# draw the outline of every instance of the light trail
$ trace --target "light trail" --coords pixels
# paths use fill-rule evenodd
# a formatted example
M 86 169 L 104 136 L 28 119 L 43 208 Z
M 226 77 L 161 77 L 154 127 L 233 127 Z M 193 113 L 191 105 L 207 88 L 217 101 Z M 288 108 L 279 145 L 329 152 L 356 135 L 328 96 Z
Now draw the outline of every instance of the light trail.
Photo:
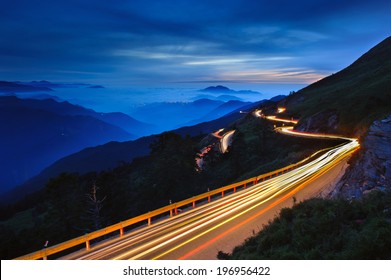
M 227 152 L 229 146 L 230 146 L 232 141 L 232 137 L 235 131 L 236 130 L 232 130 L 227 132 L 223 135 L 221 137 L 220 133 L 225 130 L 222 128 L 210 134 L 213 136 L 219 139 L 219 150 L 222 154 L 223 153 Z M 204 161 L 203 159 L 206 154 L 212 149 L 213 144 L 206 147 L 202 148 L 196 159 L 196 161 L 198 168 L 197 170 L 202 170 L 203 163 Z
M 228 148 L 230 145 L 232 141 L 233 134 L 235 133 L 235 130 L 231 130 L 224 134 L 220 140 L 221 153 L 223 153 L 227 152 Z
M 257 110 L 253 112 L 253 115 L 256 117 L 261 118 L 265 116 L 262 114 L 262 110 Z
M 340 139 L 350 141 L 355 141 L 357 142 L 358 140 L 354 138 L 350 138 L 342 136 L 325 134 L 317 133 L 303 132 L 299 131 L 295 131 L 293 127 L 279 127 L 275 129 L 277 131 L 287 135 L 303 137 L 308 138 L 317 138 L 322 139 L 320 138 L 333 139 Z
M 219 139 L 223 138 L 221 137 L 223 136 L 220 136 L 220 133 L 225 129 L 224 128 L 220 129 L 215 132 L 214 132 L 210 134 Z
M 89 252 L 83 251 L 73 254 L 71 258 L 86 259 L 159 259 L 180 251 L 179 259 L 187 259 L 200 251 L 210 247 L 213 243 L 276 206 L 293 195 L 310 182 L 321 176 L 360 147 L 357 139 L 343 137 L 332 135 L 295 131 L 292 127 L 280 127 L 275 130 L 288 136 L 337 139 L 347 140 L 345 143 L 316 152 L 310 157 L 302 161 L 304 163 L 293 170 L 259 183 L 249 188 L 232 193 L 224 197 L 190 210 L 187 209 L 177 216 L 161 220 L 150 226 L 135 230 L 119 238 L 114 239 L 97 246 Z M 265 118 L 284 123 L 293 121 L 290 120 L 266 116 Z M 223 136 L 221 141 L 228 137 L 227 144 L 235 131 L 230 131 Z M 190 246 L 192 249 L 184 249 L 193 243 L 197 244 L 198 240 L 206 240 L 196 246 Z M 253 116 L 264 117 L 261 111 L 256 111 Z M 221 233 L 217 231 L 225 226 L 230 227 Z M 221 130 L 215 133 L 220 135 Z
M 298 122 L 297 120 L 289 119 L 285 119 L 279 118 L 275 116 L 266 116 L 266 119 L 273 121 L 288 123 L 290 123 L 297 124 Z

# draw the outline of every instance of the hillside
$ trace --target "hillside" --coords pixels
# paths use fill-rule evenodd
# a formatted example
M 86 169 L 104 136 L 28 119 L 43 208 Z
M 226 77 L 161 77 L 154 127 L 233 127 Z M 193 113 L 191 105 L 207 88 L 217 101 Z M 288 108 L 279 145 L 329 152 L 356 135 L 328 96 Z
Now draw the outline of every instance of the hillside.
M 301 118 L 299 128 L 304 130 L 321 131 L 331 131 L 348 135 L 363 135 L 371 123 L 375 120 L 386 117 L 391 111 L 391 37 L 389 37 L 374 47 L 348 67 L 339 72 L 325 78 L 295 93 L 282 102 L 281 105 L 287 107 L 287 114 L 294 115 Z
M 366 197 L 361 201 L 353 202 L 341 199 L 329 200 L 316 198 L 299 203 L 292 208 L 285 208 L 281 210 L 280 214 L 259 233 L 247 239 L 244 244 L 235 248 L 232 253 L 219 252 L 218 257 L 222 259 L 252 259 L 256 260 L 271 259 L 275 260 L 294 259 L 307 259 L 362 260 L 391 259 L 391 253 L 391 212 L 389 206 L 391 202 L 391 192 L 386 193 L 376 192 Z

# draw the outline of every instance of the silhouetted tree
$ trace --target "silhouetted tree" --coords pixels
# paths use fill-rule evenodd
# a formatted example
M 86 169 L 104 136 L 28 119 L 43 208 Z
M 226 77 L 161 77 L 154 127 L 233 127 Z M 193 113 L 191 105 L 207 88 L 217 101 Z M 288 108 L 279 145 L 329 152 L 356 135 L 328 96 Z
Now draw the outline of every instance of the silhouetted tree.
M 99 188 L 97 187 L 95 183 L 94 183 L 91 188 L 90 193 L 86 193 L 87 203 L 87 212 L 88 218 L 91 222 L 93 226 L 93 230 L 97 230 L 101 228 L 102 228 L 102 218 L 100 213 L 103 206 L 103 203 L 106 198 L 105 196 L 101 199 L 98 198 L 97 192 Z

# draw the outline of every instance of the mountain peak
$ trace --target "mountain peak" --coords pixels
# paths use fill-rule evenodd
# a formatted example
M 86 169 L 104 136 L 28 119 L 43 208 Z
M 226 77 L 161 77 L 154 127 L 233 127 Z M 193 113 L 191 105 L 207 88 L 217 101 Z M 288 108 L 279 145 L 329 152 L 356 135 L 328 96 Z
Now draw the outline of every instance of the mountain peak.
M 227 87 L 220 85 L 216 85 L 218 86 L 211 86 L 206 88 L 200 91 L 215 92 L 230 92 L 234 91 L 232 90 Z

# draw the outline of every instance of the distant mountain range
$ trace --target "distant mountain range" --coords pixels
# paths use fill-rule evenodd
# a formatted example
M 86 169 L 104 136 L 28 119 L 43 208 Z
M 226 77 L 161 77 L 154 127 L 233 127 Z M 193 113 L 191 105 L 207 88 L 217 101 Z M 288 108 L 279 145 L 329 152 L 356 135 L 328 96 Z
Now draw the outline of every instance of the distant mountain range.
M 122 162 L 131 162 L 134 158 L 148 155 L 150 151 L 149 146 L 157 139 L 157 135 L 150 135 L 133 141 L 119 142 L 111 142 L 101 145 L 87 148 L 73 154 L 64 157 L 51 165 L 45 169 L 38 175 L 29 180 L 18 187 L 3 195 L 0 199 L 0 203 L 7 201 L 13 201 L 39 189 L 43 188 L 49 179 L 58 175 L 63 172 L 77 172 L 82 174 L 93 171 L 102 171 L 115 167 Z M 174 131 L 180 134 L 194 136 L 206 134 L 227 125 L 240 117 L 238 111 L 236 115 L 231 115 L 212 121 L 189 127 L 184 127 Z
M 53 91 L 53 89 L 58 88 L 80 87 L 93 88 L 104 88 L 100 85 L 95 85 L 79 83 L 53 83 L 48 81 L 42 80 L 43 81 L 20 82 L 18 81 L 14 82 L 4 81 L 0 81 L 0 93 L 11 93 L 34 92 L 40 92 Z
M 2 96 L 0 100 L 0 129 L 2 137 L 0 139 L 0 165 L 2 169 L 0 176 L 1 191 L 22 183 L 58 159 L 85 148 L 102 144 L 112 141 L 124 141 L 137 138 L 136 133 L 152 131 L 154 127 L 136 120 L 122 113 L 101 113 L 65 102 L 58 102 L 52 99 L 39 100 L 31 99 L 20 99 L 14 96 Z
M 192 102 L 167 102 L 153 103 L 140 107 L 133 111 L 131 115 L 142 121 L 154 124 L 161 128 L 161 131 L 174 129 L 186 125 L 193 125 L 200 122 L 212 120 L 220 117 L 228 113 L 249 103 L 241 101 L 224 102 L 219 100 L 214 100 L 203 98 L 204 99 L 199 99 Z
M 143 122 L 123 113 L 100 113 L 53 97 L 44 92 L 46 88 L 48 92 L 57 87 L 70 86 L 101 87 L 84 84 L 57 84 L 46 81 L 35 81 L 25 83 L 17 82 L 0 82 L 0 89 L 6 96 L 0 96 L 0 129 L 4 135 L 0 141 L 1 165 L 5 166 L 0 176 L 1 193 L 20 184 L 24 191 L 20 193 L 42 187 L 50 177 L 56 176 L 63 171 L 78 172 L 99 171 L 114 167 L 121 161 L 131 162 L 135 157 L 147 155 L 149 151 L 149 146 L 154 140 L 156 136 L 144 137 L 134 141 L 127 141 L 143 136 L 179 127 L 176 131 L 182 135 L 203 135 L 227 125 L 235 119 L 241 117 L 239 111 L 259 104 L 237 100 L 231 100 L 227 102 L 202 98 L 192 102 L 158 103 L 149 104 L 138 109 L 132 114 L 145 121 Z M 21 99 L 11 93 L 43 91 L 32 98 Z M 218 86 L 204 89 L 206 91 L 214 90 L 227 93 L 233 93 L 237 92 L 225 87 Z M 222 95 L 228 98 L 232 95 Z
M 143 136 L 151 134 L 174 129 L 186 125 L 193 125 L 197 123 L 211 120 L 220 117 L 229 112 L 247 104 L 242 98 L 237 96 L 248 94 L 256 94 L 262 96 L 257 92 L 244 90 L 236 91 L 220 85 L 199 90 L 200 94 L 191 102 L 160 102 L 152 103 L 137 107 L 130 113 L 132 117 L 145 123 L 154 124 L 154 127 L 137 127 L 137 132 L 134 131 L 135 124 L 124 116 L 121 117 L 122 121 L 118 124 L 119 116 L 115 116 L 115 124 L 108 115 L 105 115 L 103 121 L 116 125 L 137 136 Z M 0 82 L 0 94 L 7 96 L 13 95 L 22 98 L 39 99 L 43 100 L 48 99 L 52 99 L 59 102 L 62 100 L 56 96 L 56 90 L 63 88 L 71 88 L 102 89 L 104 86 L 79 83 L 55 83 L 43 80 L 42 81 L 20 82 Z M 102 119 L 95 114 L 93 117 Z
M 244 102 L 236 100 L 232 100 L 222 104 L 210 112 L 200 118 L 191 121 L 182 125 L 183 126 L 187 126 L 205 122 L 224 116 L 228 114 L 239 113 L 244 112 L 252 108 L 265 102 L 267 100 L 262 100 L 258 102 Z M 284 95 L 279 95 L 270 99 L 270 101 L 277 102 L 281 100 L 287 96 Z
M 48 91 L 53 91 L 51 88 L 44 86 L 39 85 L 23 84 L 18 83 L 14 82 L 0 81 L 0 92 L 4 93 L 8 93 L 27 92 Z
M 158 135 L 152 135 L 132 141 L 120 142 L 111 142 L 94 147 L 90 147 L 60 159 L 45 169 L 38 175 L 13 190 L 2 196 L 1 202 L 14 200 L 34 191 L 44 187 L 44 186 L 50 178 L 54 177 L 63 172 L 77 172 L 81 174 L 94 171 L 101 171 L 113 168 L 122 162 L 131 162 L 134 158 L 147 155 L 149 154 L 149 145 L 154 142 Z M 204 135 L 227 126 L 243 116 L 240 111 L 245 111 L 255 107 L 267 101 L 266 99 L 255 103 L 235 103 L 234 108 L 240 105 L 245 105 L 236 109 L 217 119 L 190 126 L 185 126 L 173 131 L 183 136 L 188 135 L 193 136 Z M 194 104 L 221 104 L 205 100 L 200 100 Z M 276 96 L 272 101 L 280 101 L 284 96 Z M 230 104 L 226 104 L 227 108 L 231 108 Z
M 204 122 L 212 120 L 225 115 L 233 111 L 243 107 L 247 105 L 254 104 L 251 102 L 244 102 L 236 100 L 232 100 L 222 104 L 206 114 L 202 116 L 187 123 L 183 124 L 184 125 L 195 125 L 195 124 Z

